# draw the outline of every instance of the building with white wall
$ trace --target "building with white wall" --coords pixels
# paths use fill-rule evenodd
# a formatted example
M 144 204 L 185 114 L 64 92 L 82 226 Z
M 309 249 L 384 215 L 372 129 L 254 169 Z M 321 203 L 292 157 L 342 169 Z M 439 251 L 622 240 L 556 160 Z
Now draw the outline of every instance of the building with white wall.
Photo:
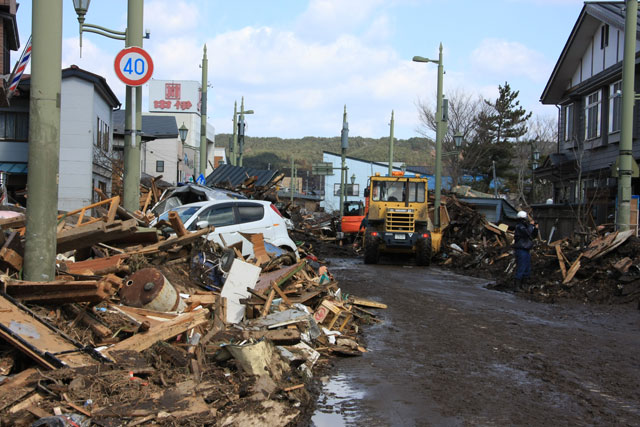
M 104 78 L 73 65 L 62 70 L 58 206 L 59 210 L 73 210 L 92 203 L 94 195 L 93 187 L 99 188 L 109 195 L 111 190 L 112 118 L 112 110 L 120 106 L 119 101 Z M 0 109 L 0 124 L 4 124 L 4 134 L 0 136 L 0 163 L 11 163 L 15 171 L 22 171 L 8 178 L 8 191 L 15 201 L 16 194 L 26 187 L 26 180 L 29 142 L 28 131 L 30 76 L 25 75 L 19 85 L 18 92 L 11 100 L 11 106 Z M 47 167 L 47 165 L 33 165 L 30 167 Z
M 200 83 L 196 81 L 180 80 L 158 80 L 152 79 L 149 83 L 149 111 L 151 115 L 166 116 L 174 117 L 178 128 L 184 126 L 189 130 L 184 144 L 188 153 L 193 153 L 194 157 L 187 159 L 196 165 L 195 170 L 199 170 L 200 152 L 201 119 L 200 108 L 201 100 Z M 206 130 L 207 140 L 207 166 L 205 177 L 213 171 L 212 165 L 215 165 L 215 128 L 207 122 Z M 196 173 L 194 177 L 187 176 L 186 181 L 198 178 Z

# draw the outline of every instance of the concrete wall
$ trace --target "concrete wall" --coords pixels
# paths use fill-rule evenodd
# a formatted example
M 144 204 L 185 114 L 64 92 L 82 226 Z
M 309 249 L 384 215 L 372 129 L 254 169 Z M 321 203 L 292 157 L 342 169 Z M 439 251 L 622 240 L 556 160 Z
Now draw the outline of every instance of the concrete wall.
M 168 138 L 164 139 L 156 139 L 143 144 L 141 156 L 142 166 L 142 172 L 146 173 L 154 177 L 162 175 L 162 179 L 175 185 L 177 181 L 178 166 L 179 160 L 182 161 L 182 150 L 180 141 L 176 138 Z M 164 161 L 164 171 L 157 171 L 157 161 Z

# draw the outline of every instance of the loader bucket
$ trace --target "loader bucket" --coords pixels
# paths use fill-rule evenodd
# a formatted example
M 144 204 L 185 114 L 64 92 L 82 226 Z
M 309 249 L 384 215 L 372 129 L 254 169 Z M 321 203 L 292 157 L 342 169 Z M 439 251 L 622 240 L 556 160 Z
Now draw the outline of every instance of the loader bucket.
M 431 236 L 432 250 L 434 254 L 439 252 L 440 250 L 442 239 L 442 232 L 438 230 L 439 231 L 432 231 Z

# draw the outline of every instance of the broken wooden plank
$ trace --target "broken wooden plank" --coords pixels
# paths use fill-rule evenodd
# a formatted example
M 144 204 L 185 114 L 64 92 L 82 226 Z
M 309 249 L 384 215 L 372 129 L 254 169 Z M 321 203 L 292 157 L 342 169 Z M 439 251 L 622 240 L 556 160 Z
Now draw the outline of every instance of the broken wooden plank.
M 78 307 L 78 306 L 71 304 L 67 304 L 62 308 L 72 314 L 75 318 L 74 323 L 81 322 L 90 328 L 96 335 L 102 339 L 105 339 L 113 335 L 113 332 L 106 326 L 101 323 L 85 310 Z
M 567 275 L 567 272 L 566 267 L 564 261 L 564 256 L 560 247 L 560 245 L 556 245 L 555 248 L 556 253 L 561 271 L 563 279 L 566 279 Z
M 7 293 L 18 300 L 25 301 L 53 304 L 79 302 L 88 302 L 95 303 L 100 302 L 111 297 L 116 291 L 111 282 L 104 280 L 65 281 L 61 280 L 48 282 L 33 282 L 8 279 L 3 282 Z
M 208 321 L 210 312 L 206 308 L 192 312 L 182 314 L 173 319 L 151 327 L 149 330 L 143 333 L 139 333 L 114 345 L 103 352 L 112 358 L 111 354 L 116 351 L 127 350 L 142 351 L 150 347 L 158 341 L 163 341 L 172 338 L 181 333 L 205 323 Z
M 189 234 L 177 212 L 171 210 L 168 214 L 168 218 L 172 228 L 176 233 L 179 238 L 188 234 Z
M 261 316 L 265 316 L 268 314 L 274 298 L 275 296 L 275 289 L 271 289 L 267 300 L 264 304 L 263 308 L 261 312 Z
M 71 367 L 83 366 L 96 363 L 96 361 L 58 333 L 56 329 L 27 313 L 0 295 L 0 336 L 43 366 L 49 369 L 54 369 L 65 364 Z
M 57 236 L 57 253 L 60 253 L 75 249 L 83 249 L 99 243 L 112 241 L 127 236 L 137 229 L 137 220 L 127 220 L 125 221 L 115 221 L 108 224 L 102 221 L 97 222 L 79 227 L 61 231 Z
M 77 262 L 65 262 L 64 266 L 66 272 L 73 274 L 86 274 L 90 271 L 90 275 L 103 275 L 111 273 L 126 272 L 130 269 L 124 265 L 124 260 L 128 258 L 128 255 L 119 254 L 110 257 L 98 258 Z
M 357 305 L 367 307 L 384 309 L 388 308 L 386 304 L 362 298 L 352 296 L 349 298 L 349 302 L 355 305 Z
M 21 214 L 11 218 L 0 218 L 0 229 L 8 229 L 12 228 L 16 229 L 20 228 L 25 227 L 26 223 L 26 219 L 25 215 Z
M 283 302 L 289 306 L 292 306 L 292 303 L 286 295 L 280 288 L 276 282 L 274 282 L 276 281 L 272 282 L 272 289 L 274 289 L 278 295 L 282 298 Z
M 144 247 L 144 248 L 129 252 L 129 254 L 139 254 L 152 253 L 171 248 L 174 246 L 184 246 L 193 242 L 199 238 L 208 234 L 215 230 L 215 227 L 208 227 L 208 228 L 192 232 L 182 237 L 173 237 L 158 243 Z
M 583 255 L 581 253 L 571 266 L 565 278 L 562 283 L 565 284 L 569 283 L 573 278 L 579 269 L 580 267 L 580 262 L 581 258 Z
M 633 264 L 633 261 L 628 257 L 624 257 L 614 264 L 614 268 L 621 273 L 626 273 Z

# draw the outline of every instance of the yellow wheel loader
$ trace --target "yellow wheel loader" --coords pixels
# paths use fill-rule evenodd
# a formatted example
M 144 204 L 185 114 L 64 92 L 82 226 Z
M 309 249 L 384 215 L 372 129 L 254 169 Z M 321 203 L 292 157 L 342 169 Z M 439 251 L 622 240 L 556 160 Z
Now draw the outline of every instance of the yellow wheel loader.
M 428 187 L 426 177 L 414 176 L 405 176 L 403 172 L 396 171 L 390 176 L 381 176 L 377 174 L 371 177 L 365 195 L 368 199 L 369 205 L 368 213 L 364 221 L 365 225 L 364 246 L 364 263 L 369 264 L 374 264 L 378 262 L 381 254 L 390 253 L 396 253 L 415 254 L 417 265 L 425 266 L 430 264 L 433 251 L 429 217 L 427 193 Z

